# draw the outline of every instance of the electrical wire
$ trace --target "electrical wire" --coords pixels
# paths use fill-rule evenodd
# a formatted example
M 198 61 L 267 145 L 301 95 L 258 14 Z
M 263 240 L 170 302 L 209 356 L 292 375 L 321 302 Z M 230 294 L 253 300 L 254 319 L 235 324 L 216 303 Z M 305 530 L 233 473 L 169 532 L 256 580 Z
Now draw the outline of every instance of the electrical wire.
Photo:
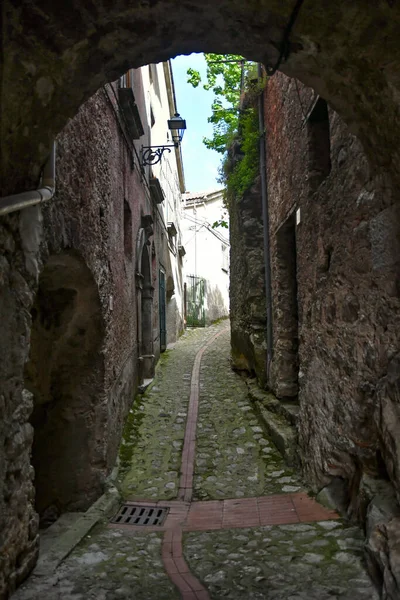
M 299 13 L 304 0 L 297 0 L 287 25 L 285 29 L 278 59 L 276 63 L 273 67 L 266 65 L 265 68 L 268 76 L 274 75 L 279 68 L 283 59 L 287 60 L 289 53 L 289 37 L 291 32 Z

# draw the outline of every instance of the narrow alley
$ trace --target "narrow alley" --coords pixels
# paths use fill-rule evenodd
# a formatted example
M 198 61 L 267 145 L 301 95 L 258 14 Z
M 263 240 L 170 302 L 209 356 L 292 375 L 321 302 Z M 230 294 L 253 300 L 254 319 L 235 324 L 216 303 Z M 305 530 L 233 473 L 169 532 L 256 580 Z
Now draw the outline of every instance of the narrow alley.
M 152 508 L 167 509 L 165 520 L 153 525 L 135 525 L 98 518 L 79 542 L 62 560 L 54 560 L 68 532 L 57 531 L 52 546 L 52 527 L 45 531 L 38 567 L 13 596 L 15 600 L 115 600 L 119 599 L 160 600 L 184 599 L 325 600 L 343 599 L 372 600 L 378 598 L 363 565 L 363 534 L 359 528 L 348 524 L 313 500 L 295 472 L 286 465 L 257 418 L 247 392 L 246 382 L 230 367 L 230 332 L 227 320 L 207 328 L 188 330 L 174 346 L 162 355 L 152 386 L 134 401 L 125 429 L 120 452 L 119 472 L 115 482 L 121 496 L 119 504 L 138 505 L 140 513 Z M 86 521 L 81 513 L 65 513 L 62 520 L 78 529 Z M 115 500 L 109 518 L 115 517 Z

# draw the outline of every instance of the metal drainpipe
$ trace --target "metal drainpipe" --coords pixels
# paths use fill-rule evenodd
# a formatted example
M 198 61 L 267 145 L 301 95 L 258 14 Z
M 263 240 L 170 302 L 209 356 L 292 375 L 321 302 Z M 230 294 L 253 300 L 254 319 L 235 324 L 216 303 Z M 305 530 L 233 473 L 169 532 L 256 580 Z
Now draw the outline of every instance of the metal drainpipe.
M 44 168 L 43 175 L 40 188 L 25 192 L 0 198 L 0 216 L 20 210 L 49 200 L 54 196 L 55 190 L 55 172 L 56 150 L 56 143 L 53 142 L 49 158 Z
M 272 301 L 271 278 L 270 244 L 269 225 L 268 191 L 266 177 L 267 171 L 265 134 L 264 107 L 264 91 L 259 95 L 258 104 L 259 130 L 260 137 L 259 142 L 259 157 L 261 185 L 262 210 L 263 224 L 263 243 L 265 274 L 266 303 L 267 321 L 267 363 L 266 367 L 267 375 L 269 379 L 270 366 L 273 355 L 273 339 L 272 316 Z M 262 64 L 258 63 L 258 76 L 260 80 L 263 78 Z

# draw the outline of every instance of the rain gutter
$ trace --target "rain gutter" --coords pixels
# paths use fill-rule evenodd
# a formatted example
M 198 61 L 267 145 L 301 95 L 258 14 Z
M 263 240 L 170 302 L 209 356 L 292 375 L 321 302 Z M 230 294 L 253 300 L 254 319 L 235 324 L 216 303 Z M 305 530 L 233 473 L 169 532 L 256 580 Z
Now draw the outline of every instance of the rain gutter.
M 265 274 L 266 307 L 267 319 L 266 337 L 267 345 L 267 361 L 266 368 L 267 380 L 269 377 L 270 367 L 273 355 L 273 338 L 272 315 L 272 298 L 271 275 L 270 241 L 269 226 L 269 209 L 267 179 L 266 144 L 266 138 L 264 114 L 264 91 L 259 95 L 258 102 L 259 140 L 259 159 L 261 186 L 262 212 L 263 224 L 263 246 Z M 261 81 L 263 75 L 263 68 L 260 62 L 258 65 L 258 76 Z
M 53 142 L 49 158 L 45 165 L 41 182 L 41 187 L 38 189 L 7 196 L 0 198 L 0 216 L 1 216 L 32 206 L 39 204 L 52 199 L 55 192 L 55 173 L 56 151 L 56 143 Z

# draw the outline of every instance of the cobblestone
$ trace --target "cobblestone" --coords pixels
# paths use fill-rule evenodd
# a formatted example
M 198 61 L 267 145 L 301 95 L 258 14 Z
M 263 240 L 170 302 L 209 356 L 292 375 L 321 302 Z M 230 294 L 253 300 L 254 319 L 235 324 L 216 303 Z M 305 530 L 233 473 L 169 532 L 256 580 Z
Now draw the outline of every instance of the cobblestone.
M 230 350 L 229 331 L 228 329 L 205 351 L 200 372 L 201 391 L 200 396 L 194 483 L 194 500 L 209 500 L 239 497 L 248 497 L 297 491 L 301 489 L 301 484 L 292 469 L 288 468 L 268 436 L 264 435 L 247 396 L 247 388 L 243 380 L 230 367 Z M 277 479 L 276 473 L 284 477 Z
M 120 452 L 121 467 L 119 476 L 120 488 L 125 498 L 168 499 L 175 498 L 179 484 L 179 475 L 191 381 L 190 376 L 191 368 L 196 354 L 201 346 L 218 331 L 218 325 L 205 329 L 188 330 L 174 348 L 163 353 L 157 367 L 155 382 L 144 394 L 137 397 L 131 410 L 124 432 Z
M 53 574 L 32 577 L 15 593 L 14 600 L 176 600 L 218 600 L 224 598 L 235 600 L 378 600 L 362 562 L 362 534 L 358 528 L 347 526 L 308 497 L 297 475 L 286 465 L 271 441 L 263 432 L 247 398 L 247 389 L 239 376 L 231 371 L 229 360 L 229 332 L 225 331 L 205 350 L 200 367 L 200 396 L 194 474 L 194 499 L 208 502 L 167 502 L 178 495 L 182 463 L 182 450 L 191 388 L 191 373 L 196 354 L 203 345 L 227 326 L 225 322 L 206 329 L 188 331 L 176 345 L 161 358 L 153 386 L 135 400 L 125 430 L 120 452 L 119 486 L 125 499 L 158 500 L 171 507 L 164 533 L 138 528 L 100 525 L 90 532 Z M 267 523 L 288 523 L 283 525 L 261 526 Z M 308 522 L 321 518 L 331 519 L 318 522 Z
M 238 532 L 229 531 L 186 533 L 184 540 L 184 553 L 191 570 L 207 587 L 213 600 L 225 598 L 232 600 L 321 600 L 378 600 L 378 596 L 372 587 L 362 561 L 363 538 L 359 529 L 335 521 L 339 536 L 335 536 L 320 523 L 243 529 Z M 341 552 L 340 547 L 351 539 L 352 552 Z
M 99 526 L 89 535 L 84 540 L 62 564 L 54 575 L 46 578 L 31 578 L 28 583 L 20 587 L 17 593 L 13 596 L 14 600 L 126 600 L 130 599 L 141 600 L 178 600 L 180 596 L 175 587 L 170 581 L 163 568 L 161 557 L 162 535 L 157 533 L 137 533 L 133 536 L 124 535 L 118 531 Z

